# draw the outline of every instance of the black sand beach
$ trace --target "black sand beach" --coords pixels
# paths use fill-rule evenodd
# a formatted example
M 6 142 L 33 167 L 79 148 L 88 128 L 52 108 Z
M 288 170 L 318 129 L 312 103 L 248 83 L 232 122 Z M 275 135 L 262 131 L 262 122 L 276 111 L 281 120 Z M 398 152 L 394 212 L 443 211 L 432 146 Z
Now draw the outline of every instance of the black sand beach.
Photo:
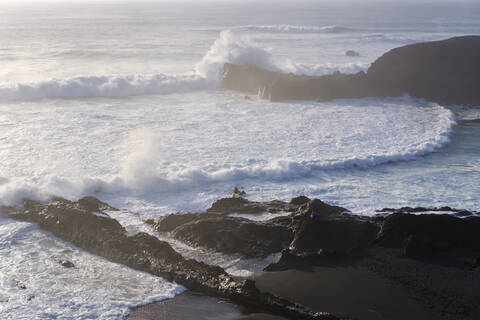
M 336 315 L 345 316 L 360 320 L 401 320 L 405 319 L 420 320 L 430 319 L 435 320 L 443 319 L 426 306 L 413 298 L 406 288 L 400 286 L 392 281 L 383 278 L 363 268 L 345 267 L 314 267 L 311 271 L 299 270 L 291 270 L 275 272 L 265 272 L 255 278 L 257 286 L 261 291 L 273 293 L 287 299 L 301 303 L 317 311 L 326 311 Z M 169 300 L 134 309 L 127 319 L 134 320 L 201 319 L 217 319 L 228 320 L 232 319 L 245 320 L 265 320 L 286 319 L 281 317 L 265 314 L 252 314 L 241 316 L 234 314 L 242 311 L 240 307 L 213 298 L 186 293 Z

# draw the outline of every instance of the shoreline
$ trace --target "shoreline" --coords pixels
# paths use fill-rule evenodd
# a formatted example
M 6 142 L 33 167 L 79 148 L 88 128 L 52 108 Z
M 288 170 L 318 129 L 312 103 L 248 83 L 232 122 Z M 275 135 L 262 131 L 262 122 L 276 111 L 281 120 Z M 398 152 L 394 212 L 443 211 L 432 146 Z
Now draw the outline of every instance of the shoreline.
M 440 316 L 410 295 L 407 289 L 392 281 L 376 274 L 363 267 L 315 267 L 311 270 L 299 270 L 295 269 L 282 271 L 265 272 L 253 278 L 261 291 L 273 293 L 287 299 L 301 303 L 317 311 L 324 311 L 358 320 L 402 320 L 406 319 L 419 320 L 442 320 Z M 217 320 L 287 320 L 288 318 L 261 313 L 249 312 L 231 303 L 227 308 L 228 302 L 187 292 L 165 301 L 150 304 L 132 309 L 126 320 L 163 320 L 174 319 L 170 316 L 175 314 L 175 319 L 182 320 L 196 319 L 201 320 L 207 320 L 214 316 Z M 233 315 L 234 311 L 242 314 Z
M 147 320 L 164 320 L 172 317 L 190 319 L 194 314 L 196 319 L 216 317 L 223 320 L 250 319 L 301 319 L 324 320 L 400 320 L 405 318 L 423 320 L 472 320 L 480 318 L 480 213 L 446 207 L 439 208 L 405 207 L 397 209 L 385 208 L 372 217 L 358 216 L 346 209 L 302 196 L 294 198 L 288 203 L 276 200 L 265 202 L 252 202 L 242 197 L 243 191 L 235 189 L 231 197 L 218 200 L 203 214 L 177 213 L 144 222 L 153 228 L 153 234 L 141 233 L 130 235 L 118 222 L 106 213 L 118 210 L 92 197 L 83 198 L 76 202 L 58 198 L 47 204 L 26 199 L 21 207 L 2 207 L 2 215 L 13 219 L 37 223 L 39 227 L 84 250 L 117 263 L 158 276 L 186 287 L 189 291 L 173 298 L 133 309 L 128 319 Z M 264 257 L 281 250 L 280 259 L 266 266 L 263 273 L 249 278 L 234 277 L 218 266 L 186 258 L 165 242 L 154 236 L 155 232 L 168 233 L 170 237 L 194 247 L 227 254 L 240 254 L 245 257 Z M 273 214 L 273 218 L 263 221 L 230 216 L 233 212 L 255 216 L 266 212 Z M 449 210 L 452 214 L 431 214 L 432 210 L 444 213 Z

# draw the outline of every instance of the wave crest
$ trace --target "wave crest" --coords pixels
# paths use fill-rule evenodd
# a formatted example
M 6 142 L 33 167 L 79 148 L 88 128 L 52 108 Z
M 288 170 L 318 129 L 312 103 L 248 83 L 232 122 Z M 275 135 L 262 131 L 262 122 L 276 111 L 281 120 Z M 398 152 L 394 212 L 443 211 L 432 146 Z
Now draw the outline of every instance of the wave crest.
M 64 80 L 60 80 L 54 79 L 35 83 L 17 84 L 0 87 L 0 97 L 2 101 L 23 100 L 29 100 L 47 98 L 70 98 L 93 97 L 123 97 L 135 95 L 150 94 L 167 94 L 177 92 L 185 92 L 194 90 L 207 89 L 212 87 L 213 83 L 207 79 L 194 75 L 170 75 L 158 74 L 150 76 L 98 76 L 80 77 Z
M 250 40 L 248 36 L 236 34 L 230 30 L 223 30 L 199 63 L 195 65 L 194 69 L 191 74 L 171 75 L 164 74 L 144 75 L 109 76 L 88 76 L 65 79 L 53 79 L 30 83 L 17 83 L 0 85 L 0 101 L 34 100 L 48 98 L 119 97 L 150 94 L 166 94 L 215 89 L 219 87 L 221 74 L 225 62 L 254 65 L 272 71 L 300 74 L 315 75 L 329 74 L 338 71 L 346 73 L 354 73 L 368 68 L 369 64 L 361 63 L 337 64 L 325 64 L 309 65 L 293 61 L 287 58 L 278 59 L 273 56 L 270 51 L 257 45 Z M 295 27 L 283 25 L 277 30 L 301 30 L 307 27 Z M 335 30 L 339 27 L 317 27 L 321 30 Z
M 350 28 L 333 25 L 325 26 L 305 26 L 293 25 L 281 24 L 279 25 L 250 25 L 240 28 L 250 31 L 268 33 L 314 33 L 312 34 L 321 33 L 343 33 L 355 31 Z
M 124 159 L 120 171 L 115 176 L 105 177 L 79 178 L 74 180 L 66 179 L 52 175 L 46 177 L 41 184 L 33 184 L 20 179 L 4 180 L 0 186 L 1 204 L 16 204 L 24 198 L 45 200 L 54 195 L 75 199 L 85 195 L 90 195 L 100 193 L 104 195 L 112 194 L 143 197 L 144 195 L 167 194 L 203 189 L 207 189 L 215 184 L 228 185 L 243 183 L 250 181 L 288 182 L 297 179 L 312 177 L 323 171 L 341 169 L 362 168 L 368 168 L 392 162 L 412 160 L 435 151 L 447 144 L 450 140 L 450 136 L 456 123 L 454 115 L 451 111 L 438 106 L 440 113 L 436 116 L 437 121 L 430 134 L 424 139 L 384 152 L 360 155 L 351 155 L 343 158 L 316 160 L 301 160 L 279 159 L 247 161 L 223 166 L 183 166 L 176 163 L 165 167 L 159 166 L 160 161 L 156 147 L 158 139 L 146 130 L 132 132 L 127 148 L 135 145 L 128 157 Z M 137 143 L 142 140 L 142 144 Z

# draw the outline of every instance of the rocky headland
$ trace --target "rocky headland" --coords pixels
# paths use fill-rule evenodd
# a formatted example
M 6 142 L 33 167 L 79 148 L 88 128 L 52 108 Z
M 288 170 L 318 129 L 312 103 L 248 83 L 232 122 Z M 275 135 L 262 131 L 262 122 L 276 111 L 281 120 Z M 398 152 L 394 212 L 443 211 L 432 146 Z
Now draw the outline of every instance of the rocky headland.
M 439 41 L 418 43 L 404 46 L 389 51 L 372 63 L 367 72 L 359 72 L 355 74 L 343 74 L 339 72 L 330 75 L 318 76 L 309 76 L 279 73 L 270 71 L 251 65 L 238 65 L 225 63 L 222 81 L 224 88 L 256 94 L 260 97 L 271 101 L 294 100 L 317 100 L 324 101 L 341 98 L 355 98 L 397 96 L 405 94 L 443 104 L 480 105 L 480 36 L 464 36 Z
M 182 213 L 163 216 L 144 222 L 153 228 L 152 234 L 140 233 L 130 236 L 119 223 L 107 214 L 115 209 L 93 197 L 72 201 L 56 197 L 49 204 L 26 199 L 20 207 L 1 207 L 2 216 L 23 221 L 33 222 L 46 231 L 87 251 L 112 261 L 174 281 L 194 292 L 227 300 L 249 310 L 249 319 L 270 319 L 270 314 L 292 319 L 465 319 L 478 319 L 480 315 L 480 217 L 477 213 L 448 207 L 436 208 L 386 208 L 370 216 L 355 215 L 344 208 L 327 204 L 319 200 L 300 196 L 289 201 L 252 202 L 236 194 L 231 197 L 218 200 L 204 213 Z M 247 279 L 234 278 L 220 267 L 185 258 L 168 243 L 154 236 L 155 232 L 161 233 L 194 247 L 251 258 L 264 257 L 272 253 L 281 252 L 280 260 L 266 267 L 263 274 Z M 258 215 L 267 212 L 274 218 L 264 221 L 257 221 L 230 215 L 237 212 L 246 215 Z M 197 298 L 183 296 L 182 301 L 190 301 Z

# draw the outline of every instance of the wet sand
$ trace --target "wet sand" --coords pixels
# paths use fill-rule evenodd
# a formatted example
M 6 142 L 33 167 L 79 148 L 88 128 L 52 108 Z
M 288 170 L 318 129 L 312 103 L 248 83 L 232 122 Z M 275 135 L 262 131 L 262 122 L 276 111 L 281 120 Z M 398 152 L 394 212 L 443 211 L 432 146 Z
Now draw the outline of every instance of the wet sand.
M 437 320 L 442 319 L 424 305 L 412 298 L 408 290 L 386 279 L 380 277 L 364 269 L 351 267 L 314 267 L 311 271 L 291 270 L 275 272 L 265 272 L 255 278 L 257 287 L 262 291 L 273 293 L 287 299 L 301 303 L 317 311 L 329 312 L 339 316 L 345 316 L 360 320 Z M 171 319 L 182 320 L 202 319 L 233 320 L 285 320 L 285 318 L 261 313 L 248 314 L 248 311 L 231 303 L 217 298 L 186 292 L 171 299 L 133 309 L 128 320 L 167 320 Z
M 207 320 L 233 320 L 238 318 L 245 314 L 241 308 L 227 301 L 221 299 L 187 291 L 170 299 L 143 306 L 133 309 L 127 319 L 130 320 Z
M 333 268 L 321 267 L 315 267 L 312 272 L 307 271 L 291 270 L 276 272 L 265 272 L 256 278 L 257 287 L 262 291 L 267 291 L 287 299 L 301 303 L 317 311 L 329 312 L 338 316 L 346 316 L 361 320 L 436 320 L 440 318 L 424 305 L 413 299 L 407 290 L 392 282 L 382 278 L 366 270 L 350 267 L 337 267 Z

